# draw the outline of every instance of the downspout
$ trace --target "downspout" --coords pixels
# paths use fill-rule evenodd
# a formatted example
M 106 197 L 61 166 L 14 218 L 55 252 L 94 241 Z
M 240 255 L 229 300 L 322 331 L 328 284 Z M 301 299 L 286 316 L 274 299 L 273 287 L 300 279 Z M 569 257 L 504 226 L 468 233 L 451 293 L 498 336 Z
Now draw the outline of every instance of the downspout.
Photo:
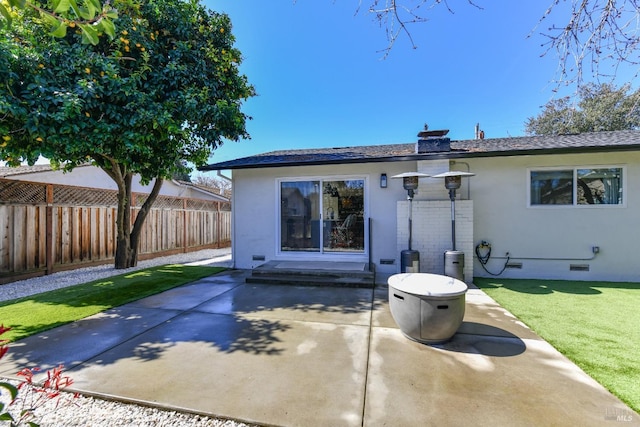
M 235 268 L 235 258 L 236 260 L 235 247 L 236 242 L 235 233 L 235 193 L 233 183 L 233 179 L 225 175 L 219 170 L 217 170 L 217 176 L 231 183 L 232 187 L 231 201 L 232 213 L 232 222 L 231 226 L 232 244 L 232 263 L 231 268 Z
M 228 177 L 225 175 L 219 170 L 217 170 L 217 176 L 218 176 L 232 183 L 234 183 L 233 182 L 232 178 Z

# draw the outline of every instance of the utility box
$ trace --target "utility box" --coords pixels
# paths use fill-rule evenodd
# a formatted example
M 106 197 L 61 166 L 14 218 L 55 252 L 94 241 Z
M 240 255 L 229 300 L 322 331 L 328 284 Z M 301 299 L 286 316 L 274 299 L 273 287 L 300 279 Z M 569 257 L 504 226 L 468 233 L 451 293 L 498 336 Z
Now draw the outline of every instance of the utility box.
M 420 269 L 419 252 L 414 250 L 403 250 L 401 253 L 401 273 L 418 273 Z
M 464 282 L 464 252 L 460 251 L 455 251 L 449 250 L 444 253 L 444 272 L 445 276 L 448 276 L 459 280 Z

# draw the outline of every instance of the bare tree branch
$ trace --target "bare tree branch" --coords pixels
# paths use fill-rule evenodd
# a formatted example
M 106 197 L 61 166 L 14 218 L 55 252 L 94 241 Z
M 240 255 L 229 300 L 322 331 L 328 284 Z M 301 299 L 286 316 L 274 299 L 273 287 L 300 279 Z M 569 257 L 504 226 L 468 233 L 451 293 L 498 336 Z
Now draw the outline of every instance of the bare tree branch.
M 575 83 L 579 87 L 584 84 L 586 76 L 597 79 L 613 79 L 622 65 L 631 65 L 640 68 L 640 0 L 552 0 L 550 4 L 529 35 L 539 32 L 547 40 L 542 44 L 543 50 L 542 57 L 554 52 L 558 59 L 555 81 L 558 85 Z M 413 24 L 427 22 L 430 11 L 437 6 L 446 7 L 449 13 L 456 13 L 446 0 L 366 0 L 359 0 L 357 14 L 363 7 L 363 3 L 368 4 L 368 11 L 386 32 L 388 46 L 382 50 L 386 59 L 399 37 L 406 36 L 414 49 L 417 47 L 409 27 Z M 474 0 L 466 0 L 469 5 L 482 9 Z M 547 28 L 540 30 L 548 22 Z M 563 14 L 568 7 L 568 14 Z
M 418 48 L 408 27 L 410 24 L 424 23 L 428 21 L 428 15 L 429 11 L 438 6 L 446 7 L 449 13 L 454 14 L 454 10 L 450 7 L 447 0 L 371 0 L 368 12 L 374 15 L 376 20 L 385 30 L 388 42 L 387 47 L 382 50 L 386 59 L 399 37 L 404 34 L 408 39 L 414 49 Z M 483 9 L 471 0 L 466 0 L 471 6 Z M 362 5 L 362 0 L 359 1 L 358 11 Z
M 638 49 L 640 42 L 640 0 L 572 0 L 567 24 L 562 26 L 553 23 L 541 33 L 548 40 L 541 45 L 546 48 L 543 56 L 555 51 L 558 58 L 557 84 L 575 83 L 579 86 L 583 85 L 586 73 L 598 80 L 602 78 L 611 79 L 615 77 L 620 66 L 625 64 L 640 67 L 640 53 Z M 556 13 L 560 7 L 561 0 L 554 0 L 540 19 L 536 28 L 540 27 Z M 558 22 L 564 22 L 558 18 L 554 19 Z M 609 71 L 602 67 L 610 67 Z

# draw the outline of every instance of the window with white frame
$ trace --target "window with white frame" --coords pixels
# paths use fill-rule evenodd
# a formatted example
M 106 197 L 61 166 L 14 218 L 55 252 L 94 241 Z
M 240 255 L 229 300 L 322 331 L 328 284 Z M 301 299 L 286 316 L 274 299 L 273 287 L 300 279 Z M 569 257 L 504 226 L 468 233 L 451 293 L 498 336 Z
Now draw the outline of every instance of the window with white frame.
M 577 206 L 602 205 L 623 205 L 623 167 L 578 167 L 576 168 L 548 169 L 533 169 L 529 171 L 529 202 L 531 206 L 554 205 Z

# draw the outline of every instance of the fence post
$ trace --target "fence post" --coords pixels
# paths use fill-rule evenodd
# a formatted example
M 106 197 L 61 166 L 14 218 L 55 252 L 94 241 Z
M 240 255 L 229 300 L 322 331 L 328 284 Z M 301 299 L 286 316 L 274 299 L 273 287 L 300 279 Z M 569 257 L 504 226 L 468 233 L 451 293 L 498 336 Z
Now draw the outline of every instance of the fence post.
M 53 273 L 53 265 L 54 261 L 53 252 L 53 202 L 54 197 L 53 184 L 46 184 L 46 222 L 45 226 L 46 230 L 45 244 L 46 260 L 46 275 L 49 275 Z
M 217 248 L 221 248 L 222 225 L 222 221 L 220 209 L 220 202 L 216 202 L 216 217 L 217 237 L 216 235 L 217 243 Z
M 182 210 L 183 216 L 183 253 L 186 253 L 188 248 L 187 243 L 187 231 L 188 227 L 187 208 L 187 199 L 183 197 L 183 212 Z

